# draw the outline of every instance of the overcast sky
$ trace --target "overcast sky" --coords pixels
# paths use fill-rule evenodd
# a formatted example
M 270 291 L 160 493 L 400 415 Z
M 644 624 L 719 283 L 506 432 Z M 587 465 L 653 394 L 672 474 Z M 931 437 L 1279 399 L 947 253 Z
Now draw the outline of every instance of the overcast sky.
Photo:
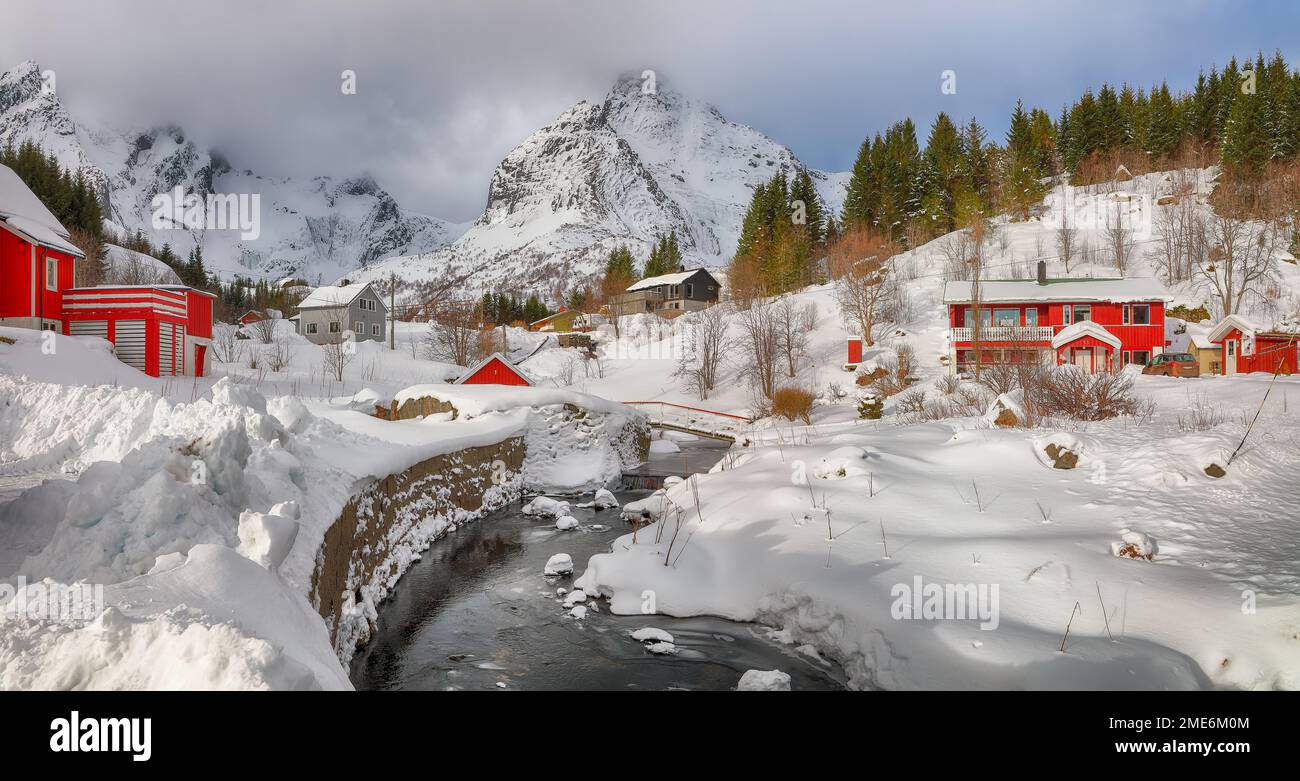
M 716 105 L 728 118 L 756 126 L 818 169 L 847 170 L 864 135 L 906 115 L 914 118 L 923 136 L 936 111 L 980 119 L 1000 139 L 1015 98 L 1058 112 L 1062 102 L 1103 81 L 1189 86 L 1200 69 L 1242 54 L 1279 49 L 1295 64 L 1300 58 L 1300 2 L 1041 2 L 939 2 L 651 0 L 554 0 L 383 2 L 74 2 L 7 2 L 5 25 L 0 25 L 0 69 L 31 58 L 57 73 L 59 93 L 77 118 L 96 117 L 135 128 L 175 121 L 200 143 L 220 150 L 236 165 L 271 175 L 371 174 L 407 208 L 463 222 L 481 212 L 492 169 L 514 145 L 578 100 L 599 101 L 620 72 L 650 68 L 681 91 Z M 357 72 L 357 95 L 340 94 L 340 72 Z M 956 95 L 940 93 L 941 72 L 956 71 Z

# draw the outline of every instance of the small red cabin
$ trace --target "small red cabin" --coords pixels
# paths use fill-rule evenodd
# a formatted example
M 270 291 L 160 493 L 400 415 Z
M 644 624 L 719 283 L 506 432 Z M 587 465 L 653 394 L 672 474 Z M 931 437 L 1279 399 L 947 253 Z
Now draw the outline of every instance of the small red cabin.
M 238 318 L 238 322 L 243 325 L 250 325 L 253 323 L 266 319 L 266 315 L 263 313 L 256 310 L 249 310 Z
M 1255 372 L 1293 374 L 1298 372 L 1297 347 L 1300 343 L 1300 334 L 1264 329 L 1248 319 L 1239 315 L 1227 315 L 1209 334 L 1210 341 L 1221 347 L 1223 373 L 1227 375 Z
M 455 384 L 490 384 L 520 386 L 533 386 L 534 382 L 521 370 L 513 366 L 501 353 L 496 352 L 481 361 L 466 372 Z
M 977 360 L 981 363 L 1028 360 L 1076 365 L 1091 373 L 1118 371 L 1128 364 L 1143 365 L 1165 348 L 1164 308 L 1171 298 L 1160 282 L 1152 278 L 1094 279 L 1047 279 L 1044 264 L 1040 263 L 1038 280 L 980 280 L 977 291 L 970 281 L 947 282 L 944 299 L 949 309 L 951 365 L 968 368 Z

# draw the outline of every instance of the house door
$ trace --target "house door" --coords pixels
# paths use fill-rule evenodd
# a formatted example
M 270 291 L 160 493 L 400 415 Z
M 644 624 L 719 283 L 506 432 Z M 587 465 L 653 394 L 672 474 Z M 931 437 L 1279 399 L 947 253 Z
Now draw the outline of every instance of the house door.
M 1237 340 L 1231 339 L 1225 341 L 1225 349 L 1224 372 L 1227 375 L 1232 375 L 1236 373 L 1237 365 Z
M 1106 348 L 1102 347 L 1092 347 L 1093 357 L 1093 373 L 1104 373 L 1109 371 Z
M 1087 373 L 1092 373 L 1092 351 L 1087 348 L 1074 348 L 1072 353 L 1073 363 Z

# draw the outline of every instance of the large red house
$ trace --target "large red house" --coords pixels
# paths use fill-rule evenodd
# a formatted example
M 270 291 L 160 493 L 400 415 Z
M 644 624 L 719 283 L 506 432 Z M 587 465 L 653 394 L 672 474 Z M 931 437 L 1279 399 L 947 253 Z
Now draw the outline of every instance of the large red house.
M 980 280 L 977 295 L 970 281 L 948 282 L 943 299 L 949 310 L 951 364 L 964 368 L 979 362 L 1035 360 L 1048 363 L 1076 365 L 1091 373 L 1114 372 L 1129 364 L 1143 364 L 1165 349 L 1164 307 L 1172 298 L 1156 278 L 1142 277 L 1111 279 L 1048 279 L 1040 261 L 1037 280 Z
M 179 285 L 75 287 L 75 262 L 86 255 L 70 242 L 69 233 L 13 170 L 0 164 L 0 325 L 54 331 L 62 334 L 99 336 L 113 343 L 115 354 L 124 362 L 152 375 L 205 375 L 206 352 L 212 337 L 212 303 L 214 295 Z

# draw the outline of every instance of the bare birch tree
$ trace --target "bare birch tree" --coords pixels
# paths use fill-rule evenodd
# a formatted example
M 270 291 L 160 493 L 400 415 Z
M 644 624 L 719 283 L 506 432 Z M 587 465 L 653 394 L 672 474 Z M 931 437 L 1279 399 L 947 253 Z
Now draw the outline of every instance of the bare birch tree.
M 684 323 L 687 329 L 683 336 L 682 350 L 674 375 L 682 379 L 685 388 L 702 400 L 706 399 L 716 386 L 718 372 L 723 360 L 733 341 L 728 333 L 730 306 L 726 304 L 719 304 L 689 315 Z

